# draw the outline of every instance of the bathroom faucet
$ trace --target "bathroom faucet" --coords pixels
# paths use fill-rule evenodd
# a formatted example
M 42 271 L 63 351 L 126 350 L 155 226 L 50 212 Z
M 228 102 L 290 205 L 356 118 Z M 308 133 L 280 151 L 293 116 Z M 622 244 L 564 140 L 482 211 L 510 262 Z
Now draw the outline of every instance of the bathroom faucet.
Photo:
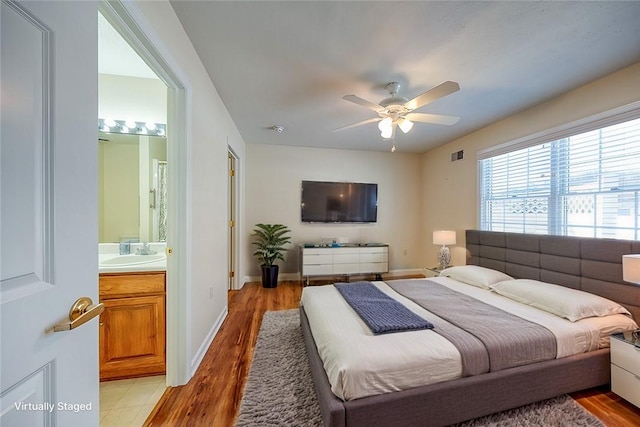
M 150 255 L 155 254 L 158 252 L 150 250 L 150 246 L 148 242 L 143 242 L 143 243 L 142 247 L 141 247 L 136 250 L 136 254 L 139 255 Z

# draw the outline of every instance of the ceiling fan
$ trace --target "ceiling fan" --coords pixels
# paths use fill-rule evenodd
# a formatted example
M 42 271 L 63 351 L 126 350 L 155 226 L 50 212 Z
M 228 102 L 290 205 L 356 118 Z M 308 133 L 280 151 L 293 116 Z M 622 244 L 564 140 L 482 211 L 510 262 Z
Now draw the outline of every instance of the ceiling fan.
M 379 121 L 378 127 L 383 138 L 390 139 L 394 137 L 397 126 L 405 133 L 409 132 L 413 126 L 413 122 L 420 122 L 444 125 L 452 125 L 458 121 L 460 117 L 423 113 L 416 113 L 415 110 L 459 90 L 458 82 L 447 81 L 409 100 L 399 95 L 400 83 L 396 82 L 390 82 L 385 87 L 391 96 L 376 104 L 354 95 L 347 95 L 342 98 L 376 112 L 379 117 L 372 118 L 335 129 L 335 132 Z

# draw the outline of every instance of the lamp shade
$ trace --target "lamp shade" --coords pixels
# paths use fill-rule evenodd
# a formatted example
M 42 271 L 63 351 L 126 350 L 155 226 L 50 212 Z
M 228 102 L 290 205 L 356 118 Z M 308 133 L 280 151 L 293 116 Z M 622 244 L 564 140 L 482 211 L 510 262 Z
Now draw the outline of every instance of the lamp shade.
M 456 245 L 456 231 L 442 230 L 440 231 L 433 231 L 433 244 L 442 245 Z
M 398 124 L 403 133 L 407 133 L 411 130 L 413 126 L 413 122 L 405 118 L 401 118 L 398 120 Z
M 391 130 L 392 126 L 392 120 L 390 117 L 386 117 L 378 123 L 378 127 L 381 132 L 383 132 Z
M 623 276 L 623 280 L 632 283 L 640 285 L 640 254 L 635 254 L 631 255 L 623 255 L 622 260 Z

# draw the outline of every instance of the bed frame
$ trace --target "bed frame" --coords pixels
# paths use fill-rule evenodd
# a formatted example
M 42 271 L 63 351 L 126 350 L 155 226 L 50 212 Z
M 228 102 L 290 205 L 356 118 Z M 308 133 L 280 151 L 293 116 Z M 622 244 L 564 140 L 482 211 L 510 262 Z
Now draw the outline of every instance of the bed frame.
M 342 401 L 333 394 L 311 333 L 307 316 L 301 306 L 301 323 L 324 425 L 328 427 L 348 427 L 377 425 L 428 426 L 443 426 L 502 411 L 560 395 L 606 384 L 610 381 L 609 348 L 555 360 L 424 386 L 398 392 L 382 394 L 349 401 Z M 640 319 L 640 288 L 622 281 L 621 259 L 623 254 L 640 253 L 640 241 L 636 241 L 533 235 L 466 230 L 467 264 L 479 265 L 505 272 L 515 278 L 528 278 L 554 283 L 600 295 L 618 302 L 628 308 L 636 320 Z

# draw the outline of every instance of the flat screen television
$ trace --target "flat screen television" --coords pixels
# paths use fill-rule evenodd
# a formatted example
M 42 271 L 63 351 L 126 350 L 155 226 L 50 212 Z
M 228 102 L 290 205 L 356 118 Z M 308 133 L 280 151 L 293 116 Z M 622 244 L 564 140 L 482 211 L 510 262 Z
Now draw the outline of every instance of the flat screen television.
M 371 223 L 377 221 L 377 184 L 367 183 L 308 181 L 302 181 L 301 202 L 301 221 L 308 223 Z

